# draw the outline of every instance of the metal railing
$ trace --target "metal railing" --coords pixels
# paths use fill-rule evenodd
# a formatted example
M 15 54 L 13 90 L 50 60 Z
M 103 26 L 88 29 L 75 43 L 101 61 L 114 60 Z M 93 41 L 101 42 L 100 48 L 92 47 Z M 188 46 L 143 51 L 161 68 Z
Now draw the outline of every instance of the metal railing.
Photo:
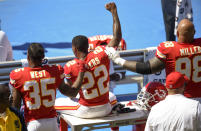
M 9 80 L 9 75 L 12 70 L 17 68 L 21 68 L 22 66 L 22 61 L 20 60 L 16 60 L 18 61 L 12 61 L 0 62 L 0 82 L 8 82 Z M 131 60 L 144 61 L 145 53 L 148 51 L 145 49 L 139 49 L 137 50 L 131 50 L 121 51 L 120 54 L 121 57 L 127 60 Z M 138 85 L 142 87 L 143 85 L 143 76 L 141 75 L 136 75 L 134 72 L 133 75 L 126 75 L 126 78 L 115 83 L 120 84 L 125 84 L 134 83 L 138 83 Z M 60 57 L 49 57 L 48 59 L 48 63 L 51 64 L 59 64 L 63 66 L 64 66 L 66 62 L 75 58 L 74 56 L 62 56 Z M 116 72 L 122 72 L 120 71 L 125 70 L 124 68 L 114 64 L 115 73 Z

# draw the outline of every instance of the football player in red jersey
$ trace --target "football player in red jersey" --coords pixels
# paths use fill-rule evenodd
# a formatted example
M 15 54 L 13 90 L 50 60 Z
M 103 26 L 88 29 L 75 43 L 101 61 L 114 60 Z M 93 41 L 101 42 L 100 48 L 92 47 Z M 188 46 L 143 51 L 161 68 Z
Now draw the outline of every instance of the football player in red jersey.
M 201 38 L 194 39 L 195 30 L 194 28 L 194 24 L 190 21 L 188 19 L 184 19 L 179 23 L 177 31 L 178 42 L 174 41 L 169 41 L 161 43 L 157 48 L 156 54 L 154 58 L 150 59 L 149 61 L 145 63 L 141 63 L 136 61 L 127 61 L 119 57 L 118 53 L 114 49 L 110 51 L 111 55 L 111 59 L 113 59 L 115 63 L 116 63 L 134 72 L 140 73 L 143 74 L 149 74 L 154 73 L 161 70 L 165 68 L 166 72 L 166 76 L 172 72 L 176 71 L 180 72 L 188 77 L 190 81 L 188 85 L 186 86 L 184 94 L 187 97 L 196 99 L 200 101 L 201 99 L 201 87 L 200 89 L 201 83 Z
M 88 66 L 88 68 L 85 73 L 83 82 L 81 88 L 79 92 L 80 97 L 79 100 L 70 98 L 57 98 L 55 104 L 55 108 L 60 112 L 73 115 L 77 117 L 86 118 L 102 117 L 107 115 L 112 111 L 112 107 L 117 101 L 115 95 L 109 99 L 109 76 L 110 60 L 108 56 L 105 52 L 106 47 L 114 47 L 119 45 L 122 36 L 120 24 L 115 3 L 109 3 L 104 7 L 112 13 L 113 19 L 113 37 L 107 46 L 97 46 L 92 52 L 88 52 L 88 47 L 89 45 L 87 37 L 80 35 L 73 38 L 72 43 L 72 49 L 77 59 L 67 62 L 64 68 L 64 71 L 69 84 L 74 82 L 78 74 L 77 67 L 77 61 L 80 59 L 85 61 Z
M 64 82 L 64 69 L 59 65 L 41 65 L 44 57 L 44 49 L 41 44 L 37 43 L 31 43 L 28 49 L 27 58 L 30 67 L 19 68 L 14 70 L 10 73 L 10 84 L 12 88 L 13 106 L 19 109 L 21 106 L 21 99 L 23 99 L 24 106 L 25 106 L 24 110 L 24 114 L 27 125 L 28 131 L 37 131 L 41 130 L 46 131 L 46 130 L 51 131 L 59 130 L 58 129 L 56 118 L 56 111 L 54 107 L 56 96 L 56 89 L 58 88 L 60 92 L 67 96 L 75 96 L 79 90 L 81 86 L 84 74 L 84 68 L 85 62 L 78 59 L 79 66 L 77 66 L 77 70 L 80 71 L 77 79 L 72 86 L 66 85 Z
M 89 50 L 90 51 L 94 50 L 97 46 L 102 45 L 104 45 L 104 43 L 108 44 L 112 38 L 114 36 L 112 35 L 98 35 L 89 37 L 88 36 Z M 126 43 L 124 39 L 122 38 L 116 50 L 122 51 L 120 50 L 126 50 Z
M 111 35 L 98 35 L 89 37 L 88 38 L 89 47 L 88 48 L 89 52 L 93 51 L 97 46 L 103 45 L 107 45 L 109 43 L 113 36 Z M 112 60 L 110 63 L 110 68 L 109 72 L 110 76 L 109 89 L 110 92 L 113 92 L 113 90 L 116 86 L 115 81 L 118 81 L 125 78 L 126 70 L 123 69 L 118 71 L 119 72 L 115 72 Z M 118 47 L 116 47 L 116 50 L 123 51 L 121 50 L 126 50 L 126 43 L 124 39 L 122 38 L 120 42 Z

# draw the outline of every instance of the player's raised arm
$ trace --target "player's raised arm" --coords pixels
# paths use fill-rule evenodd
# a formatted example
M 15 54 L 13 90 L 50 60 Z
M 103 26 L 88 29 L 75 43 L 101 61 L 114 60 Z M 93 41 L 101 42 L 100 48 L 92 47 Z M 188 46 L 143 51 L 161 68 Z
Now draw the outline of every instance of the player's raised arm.
M 76 80 L 71 86 L 71 84 L 67 84 L 63 81 L 59 87 L 60 88 L 58 88 L 61 93 L 67 96 L 72 97 L 76 97 L 76 96 L 78 93 L 81 87 L 83 81 L 85 69 L 85 61 L 81 60 L 79 60 L 79 65 L 80 69 L 78 70 L 80 70 Z
M 105 8 L 112 13 L 113 21 L 113 37 L 109 43 L 108 45 L 109 47 L 113 47 L 118 46 L 122 38 L 121 27 L 118 15 L 117 10 L 116 4 L 113 2 L 111 3 L 109 3 L 105 5 Z

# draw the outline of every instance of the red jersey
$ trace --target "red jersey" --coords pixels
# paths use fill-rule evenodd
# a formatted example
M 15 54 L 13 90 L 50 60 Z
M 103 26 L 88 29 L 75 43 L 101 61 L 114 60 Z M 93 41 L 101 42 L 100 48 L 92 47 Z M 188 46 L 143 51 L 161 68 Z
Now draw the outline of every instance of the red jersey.
M 94 51 L 91 52 L 86 56 L 85 61 L 89 67 L 85 73 L 83 81 L 82 86 L 79 92 L 80 96 L 79 103 L 86 106 L 94 106 L 101 105 L 105 104 L 109 102 L 109 74 L 110 60 L 104 50 L 105 50 L 105 47 L 103 46 L 97 46 Z M 66 76 L 66 78 L 71 80 L 73 82 L 75 81 L 77 77 L 79 72 L 77 63 L 77 59 L 74 59 L 74 60 L 67 62 L 65 66 L 64 67 L 64 72 Z
M 166 75 L 174 71 L 176 71 L 180 72 L 188 77 L 190 81 L 185 90 L 184 95 L 187 97 L 201 97 L 201 38 L 197 39 L 195 39 L 193 43 L 185 43 L 171 42 L 169 41 L 161 43 L 157 48 L 156 55 L 156 57 L 160 59 L 165 63 L 166 71 Z
M 56 90 L 57 88 L 63 80 L 64 76 L 63 72 L 64 72 L 63 68 L 59 65 L 58 66 L 54 65 L 50 66 L 51 65 L 44 65 L 43 67 L 33 68 L 28 67 L 20 68 L 13 70 L 10 74 L 10 84 L 20 92 L 22 99 L 23 97 L 23 102 L 25 106 L 24 113 L 26 122 L 28 122 L 34 120 L 45 118 L 52 118 L 56 116 L 56 111 L 54 108 L 55 101 L 56 97 Z
M 88 38 L 89 46 L 89 51 L 93 50 L 98 46 L 99 46 L 103 43 L 107 43 L 108 44 L 112 38 L 114 36 L 112 35 L 96 35 L 98 36 L 93 36 Z M 117 49 L 118 50 L 126 50 L 126 43 L 124 39 L 122 38 Z

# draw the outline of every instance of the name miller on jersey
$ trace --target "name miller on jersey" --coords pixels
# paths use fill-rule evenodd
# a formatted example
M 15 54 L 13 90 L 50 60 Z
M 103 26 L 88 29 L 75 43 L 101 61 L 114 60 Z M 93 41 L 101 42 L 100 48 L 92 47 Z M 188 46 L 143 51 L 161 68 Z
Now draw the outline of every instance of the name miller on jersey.
M 195 46 L 193 47 L 185 48 L 181 48 L 180 51 L 180 55 L 182 56 L 186 56 L 190 55 L 197 54 L 201 53 L 201 47 L 199 46 Z

